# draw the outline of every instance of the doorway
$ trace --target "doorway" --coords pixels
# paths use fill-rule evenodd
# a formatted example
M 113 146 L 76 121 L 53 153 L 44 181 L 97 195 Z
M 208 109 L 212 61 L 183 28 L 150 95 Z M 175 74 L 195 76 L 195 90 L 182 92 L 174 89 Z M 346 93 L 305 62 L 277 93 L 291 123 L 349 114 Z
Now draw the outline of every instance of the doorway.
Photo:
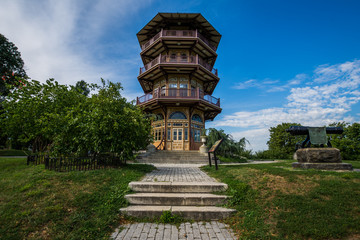
M 173 138 L 172 141 L 172 150 L 183 150 L 183 128 L 173 128 L 172 131 Z

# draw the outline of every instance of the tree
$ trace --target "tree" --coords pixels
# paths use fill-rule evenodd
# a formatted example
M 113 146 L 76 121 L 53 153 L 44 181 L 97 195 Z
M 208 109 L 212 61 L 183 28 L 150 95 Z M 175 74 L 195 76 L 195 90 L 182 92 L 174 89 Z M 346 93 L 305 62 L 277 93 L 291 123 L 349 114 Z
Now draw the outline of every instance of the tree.
M 223 139 L 223 141 L 217 151 L 219 155 L 226 157 L 230 157 L 235 158 L 239 157 L 243 155 L 249 156 L 250 155 L 250 151 L 245 150 L 246 144 L 246 143 L 250 143 L 244 138 L 242 138 L 238 141 L 234 140 L 232 136 L 230 134 L 226 134 L 223 129 L 219 130 L 218 130 L 214 128 L 209 128 L 208 131 L 207 145 L 210 147 L 217 141 L 221 139 Z
M 275 127 L 271 127 L 269 130 L 270 134 L 270 138 L 268 142 L 267 143 L 272 156 L 275 158 L 291 158 L 295 151 L 295 147 L 296 143 L 305 140 L 304 136 L 292 136 L 290 133 L 286 132 L 286 128 L 287 129 L 291 126 L 300 126 L 300 124 L 294 123 L 283 123 L 279 124 Z
M 23 86 L 24 82 L 18 81 L 17 78 L 18 77 L 26 78 L 26 73 L 24 69 L 24 63 L 22 59 L 21 60 L 21 55 L 16 46 L 5 37 L 4 35 L 0 34 L 0 94 L 0 112 L 2 108 L 1 104 L 5 97 L 13 87 Z M 7 136 L 2 135 L 0 138 L 0 147 L 5 147 L 7 138 Z M 0 132 L 4 132 L 3 126 L 0 125 Z
M 4 102 L 4 108 L 0 123 L 6 127 L 5 133 L 13 140 L 18 140 L 33 147 L 33 151 L 47 151 L 55 155 L 61 154 L 82 156 L 90 153 L 94 155 L 102 153 L 113 153 L 124 158 L 131 158 L 134 151 L 145 148 L 149 141 L 150 125 L 139 109 L 120 95 L 122 88 L 120 83 L 115 83 L 102 81 L 102 86 L 83 82 L 82 85 L 85 89 L 96 90 L 96 94 L 87 96 L 75 86 L 62 85 L 51 79 L 43 84 L 37 81 L 29 81 L 26 87 L 16 89 L 10 93 Z
M 90 90 L 87 83 L 83 80 L 79 81 L 78 81 L 75 86 L 76 89 L 82 94 L 86 96 L 88 96 L 88 95 L 90 92 Z
M 336 123 L 330 124 L 330 126 L 343 127 L 344 131 L 341 135 L 337 134 L 331 136 L 331 141 L 332 145 L 340 150 L 343 159 L 350 160 L 360 160 L 360 124 L 355 122 L 356 123 L 351 124 L 344 122 L 338 122 Z
M 0 96 L 6 96 L 9 92 L 10 88 L 14 86 L 16 87 L 22 85 L 22 83 L 18 82 L 16 77 L 27 78 L 26 73 L 24 69 L 24 63 L 19 52 L 17 47 L 4 36 L 5 35 L 0 34 L 0 75 L 1 79 L 0 84 Z

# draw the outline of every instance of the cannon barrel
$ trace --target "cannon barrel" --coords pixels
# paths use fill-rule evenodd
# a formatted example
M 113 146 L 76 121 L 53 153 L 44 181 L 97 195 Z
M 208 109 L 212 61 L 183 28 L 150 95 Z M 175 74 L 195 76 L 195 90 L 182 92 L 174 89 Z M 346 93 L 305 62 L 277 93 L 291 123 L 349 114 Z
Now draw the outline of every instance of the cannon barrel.
M 308 127 L 304 126 L 292 126 L 288 129 L 286 129 L 286 132 L 288 132 L 292 135 L 307 135 L 309 132 Z M 326 133 L 329 134 L 342 134 L 343 132 L 343 128 L 341 127 L 326 127 Z

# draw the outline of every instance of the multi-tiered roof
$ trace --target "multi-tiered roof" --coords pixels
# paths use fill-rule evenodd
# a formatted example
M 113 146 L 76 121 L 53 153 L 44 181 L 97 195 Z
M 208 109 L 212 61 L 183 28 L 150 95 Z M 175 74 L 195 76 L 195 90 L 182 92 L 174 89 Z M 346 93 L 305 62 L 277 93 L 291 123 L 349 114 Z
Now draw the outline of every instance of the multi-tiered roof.
M 211 96 L 219 80 L 217 69 L 213 67 L 215 63 L 217 56 L 216 52 L 221 36 L 215 29 L 201 14 L 195 13 L 158 13 L 150 22 L 139 31 L 137 35 L 141 49 L 141 56 L 144 66 L 140 68 L 138 79 L 146 95 L 138 98 L 137 104 L 149 110 L 159 107 L 159 103 L 164 104 L 176 104 L 183 106 L 196 105 L 205 112 L 205 119 L 213 119 L 217 114 L 221 112 L 220 103 L 220 99 Z M 187 75 L 190 79 L 195 79 L 203 84 L 201 89 L 197 88 L 188 89 L 186 93 L 184 89 L 179 89 L 171 91 L 167 84 L 167 90 L 161 93 L 161 89 L 154 88 L 154 84 L 157 79 L 166 78 L 173 74 L 182 74 Z M 168 53 L 177 49 L 184 50 L 191 52 L 189 55 L 172 55 Z

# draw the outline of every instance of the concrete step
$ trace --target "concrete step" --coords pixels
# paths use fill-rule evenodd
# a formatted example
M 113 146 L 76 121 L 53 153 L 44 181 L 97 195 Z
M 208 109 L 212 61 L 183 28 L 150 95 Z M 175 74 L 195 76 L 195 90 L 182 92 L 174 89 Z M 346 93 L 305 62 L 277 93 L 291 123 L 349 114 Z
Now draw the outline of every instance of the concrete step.
M 174 164 L 206 164 L 209 162 L 202 160 L 204 161 L 197 161 L 179 160 L 159 160 L 143 159 L 141 160 L 137 160 L 138 163 L 153 163 Z
M 139 205 L 159 205 L 192 206 L 211 206 L 222 205 L 226 203 L 227 196 L 221 195 L 217 195 L 205 193 L 134 193 L 136 194 L 131 194 L 124 196 L 129 202 L 130 204 Z
M 153 206 L 140 205 L 136 206 L 129 206 L 125 208 L 120 209 L 121 212 L 127 215 L 135 217 L 146 217 L 150 218 L 157 217 L 161 216 L 163 211 L 170 211 L 174 214 L 181 215 L 184 219 L 199 220 L 218 220 L 226 218 L 231 216 L 236 210 L 219 207 L 209 206 L 204 207 L 188 206 Z
M 228 188 L 227 184 L 215 182 L 129 182 L 129 186 L 133 191 L 138 192 L 166 193 L 208 193 L 224 191 Z
M 191 163 L 205 163 L 208 161 L 208 157 L 201 154 L 197 151 L 158 151 L 153 153 L 147 154 L 142 154 L 137 157 L 137 161 L 141 163 L 184 163 L 182 164 Z

